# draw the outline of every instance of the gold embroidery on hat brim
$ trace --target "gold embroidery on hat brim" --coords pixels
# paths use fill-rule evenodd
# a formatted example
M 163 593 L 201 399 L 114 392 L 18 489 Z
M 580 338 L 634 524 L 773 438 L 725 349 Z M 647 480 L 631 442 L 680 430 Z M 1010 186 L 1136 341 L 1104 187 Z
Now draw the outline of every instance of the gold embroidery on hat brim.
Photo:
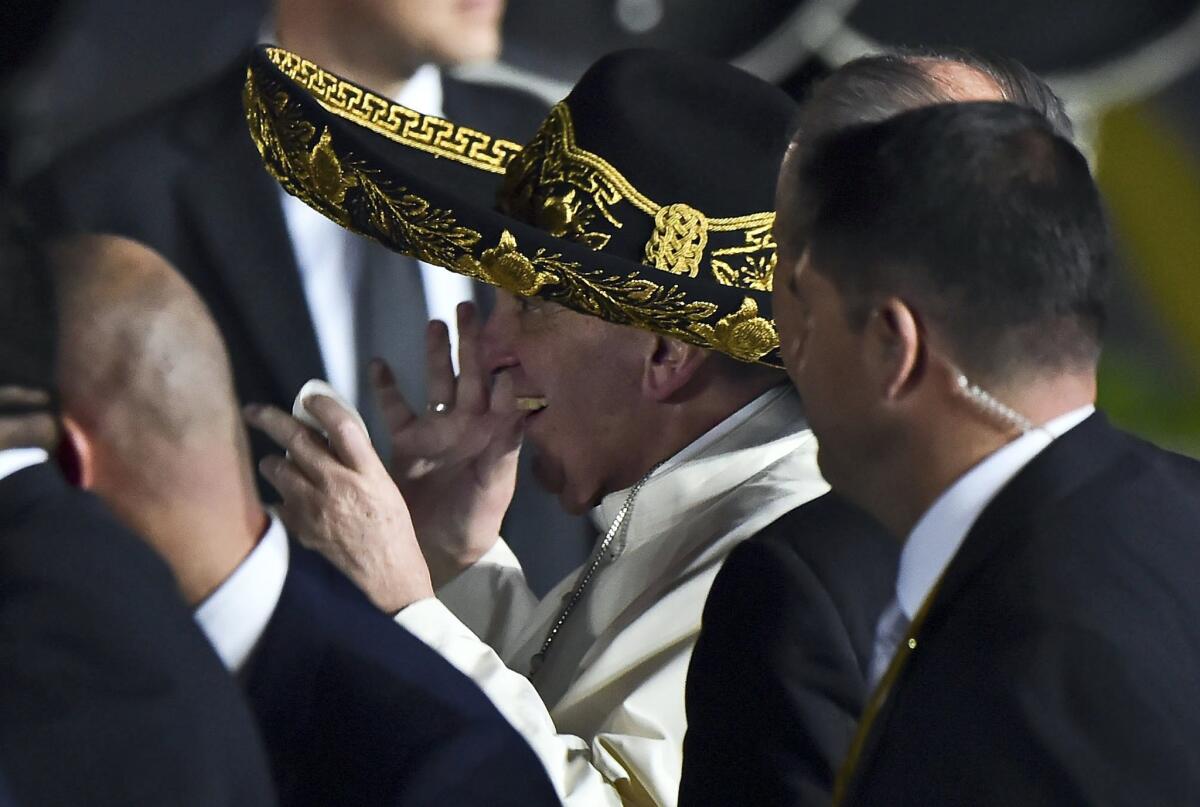
M 598 213 L 613 229 L 623 226 L 611 209 L 624 200 L 655 221 L 646 249 L 646 263 L 664 271 L 696 277 L 701 268 L 708 232 L 742 234 L 742 242 L 712 250 L 709 275 L 723 285 L 770 292 L 776 247 L 770 235 L 775 213 L 768 211 L 733 217 L 711 217 L 683 203 L 660 204 L 648 198 L 607 160 L 577 146 L 569 107 L 562 101 L 552 109 L 532 142 L 525 146 L 440 118 L 422 114 L 338 77 L 320 66 L 282 48 L 266 48 L 267 57 L 280 72 L 303 88 L 329 113 L 355 123 L 394 142 L 483 171 L 507 175 L 501 196 L 503 210 L 559 236 L 602 250 L 612 235 L 592 227 Z
M 267 57 L 283 74 L 302 87 L 330 113 L 359 125 L 390 140 L 435 156 L 459 162 L 479 170 L 503 174 L 508 163 L 522 148 L 521 144 L 492 136 L 486 133 L 435 116 L 425 115 L 342 79 L 312 62 L 281 48 L 266 48 Z
M 252 137 L 269 171 L 285 189 L 337 223 L 431 264 L 441 265 L 522 296 L 536 295 L 615 323 L 639 327 L 722 352 L 743 361 L 778 365 L 773 355 L 779 343 L 773 323 L 759 316 L 756 301 L 746 296 L 738 310 L 722 314 L 717 303 L 691 299 L 676 285 L 660 284 L 635 272 L 623 274 L 602 269 L 583 270 L 580 265 L 540 247 L 530 255 L 521 250 L 511 232 L 504 231 L 495 247 L 479 250 L 482 234 L 459 224 L 450 211 L 437 209 L 405 188 L 391 186 L 351 154 L 340 152 L 328 127 L 319 131 L 301 115 L 299 106 L 285 87 L 249 69 L 243 97 Z M 350 198 L 353 194 L 357 214 L 351 214 Z

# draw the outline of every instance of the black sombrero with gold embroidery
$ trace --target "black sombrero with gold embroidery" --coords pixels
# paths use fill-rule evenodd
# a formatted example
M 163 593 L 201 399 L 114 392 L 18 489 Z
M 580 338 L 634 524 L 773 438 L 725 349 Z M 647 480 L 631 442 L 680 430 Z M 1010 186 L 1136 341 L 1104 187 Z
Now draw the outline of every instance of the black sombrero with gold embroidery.
M 522 145 L 409 110 L 279 48 L 259 48 L 250 59 L 244 98 L 251 133 L 268 168 L 285 189 L 336 222 L 399 251 L 524 296 L 537 296 L 610 321 L 655 331 L 745 360 L 778 366 L 778 338 L 770 316 L 770 287 L 776 249 L 771 233 L 775 179 L 788 142 L 795 105 L 784 92 L 724 63 L 667 51 L 624 51 L 602 58 L 585 73 L 568 97 L 553 108 L 531 142 Z

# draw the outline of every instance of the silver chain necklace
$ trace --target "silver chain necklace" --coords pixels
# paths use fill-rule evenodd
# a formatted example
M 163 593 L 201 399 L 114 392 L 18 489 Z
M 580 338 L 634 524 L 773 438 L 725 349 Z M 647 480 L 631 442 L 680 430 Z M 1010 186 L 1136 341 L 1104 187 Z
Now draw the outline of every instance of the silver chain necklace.
M 637 495 L 661 463 L 658 463 L 632 487 L 624 502 L 602 540 L 598 543 L 592 557 L 548 632 L 541 647 L 531 660 L 531 675 L 537 673 L 561 629 L 582 598 L 609 553 L 609 549 L 615 544 L 610 560 L 614 560 L 624 551 L 626 535 L 628 531 L 628 518 L 633 508 Z

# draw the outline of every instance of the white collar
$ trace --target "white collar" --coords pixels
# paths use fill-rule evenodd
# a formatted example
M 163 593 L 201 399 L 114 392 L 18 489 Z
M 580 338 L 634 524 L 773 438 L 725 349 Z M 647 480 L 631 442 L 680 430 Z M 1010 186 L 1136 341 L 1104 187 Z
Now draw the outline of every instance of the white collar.
M 797 394 L 790 385 L 784 384 L 769 390 L 742 407 L 667 460 L 652 473 L 639 495 L 639 501 L 649 498 L 659 499 L 670 504 L 668 508 L 638 507 L 631 516 L 630 533 L 652 534 L 658 530 L 647 528 L 646 518 L 671 518 L 679 509 L 697 501 L 699 497 L 719 494 L 795 449 L 797 442 L 811 439 Z M 590 514 L 592 521 L 601 532 L 606 531 L 627 498 L 630 489 L 626 488 L 606 495 Z
M 919 520 L 908 536 L 900 557 L 896 591 L 899 604 L 908 620 L 913 620 L 927 596 L 955 555 L 975 521 L 997 493 L 1031 461 L 1056 439 L 1083 421 L 1095 411 L 1094 405 L 1087 405 L 1057 417 L 1043 425 L 1028 432 L 997 450 L 969 470 L 941 494 Z
M 671 469 L 691 459 L 699 456 L 727 435 L 743 424 L 748 422 L 769 405 L 787 393 L 787 387 L 780 386 L 767 391 L 743 406 L 689 444 L 663 463 L 652 473 L 652 477 L 665 473 Z
M 13 448 L 0 450 L 0 479 L 3 479 L 24 469 L 48 461 L 49 457 L 48 453 L 40 448 Z
M 444 96 L 441 72 L 436 65 L 428 63 L 419 67 L 410 77 L 392 100 L 396 103 L 423 114 L 444 118 Z
M 286 579 L 289 561 L 289 549 L 286 531 L 279 519 L 272 512 L 268 529 L 255 547 L 230 575 L 195 611 L 195 618 L 228 670 L 235 673 L 241 670 L 259 640 L 276 608 Z

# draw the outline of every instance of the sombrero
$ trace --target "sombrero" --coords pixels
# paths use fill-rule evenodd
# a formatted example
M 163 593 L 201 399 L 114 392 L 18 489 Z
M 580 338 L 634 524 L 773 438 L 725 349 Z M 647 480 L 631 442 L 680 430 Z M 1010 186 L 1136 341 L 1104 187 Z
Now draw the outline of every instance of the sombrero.
M 524 296 L 543 298 L 612 322 L 650 330 L 751 362 L 779 366 L 778 337 L 771 319 L 770 288 L 775 258 L 773 196 L 778 167 L 788 143 L 796 105 L 784 92 L 727 64 L 681 53 L 647 50 L 622 51 L 599 59 L 551 112 L 531 140 L 523 145 L 407 109 L 283 49 L 262 46 L 251 57 L 243 96 L 251 134 L 269 171 L 286 190 L 344 227 L 373 238 L 392 249 Z

